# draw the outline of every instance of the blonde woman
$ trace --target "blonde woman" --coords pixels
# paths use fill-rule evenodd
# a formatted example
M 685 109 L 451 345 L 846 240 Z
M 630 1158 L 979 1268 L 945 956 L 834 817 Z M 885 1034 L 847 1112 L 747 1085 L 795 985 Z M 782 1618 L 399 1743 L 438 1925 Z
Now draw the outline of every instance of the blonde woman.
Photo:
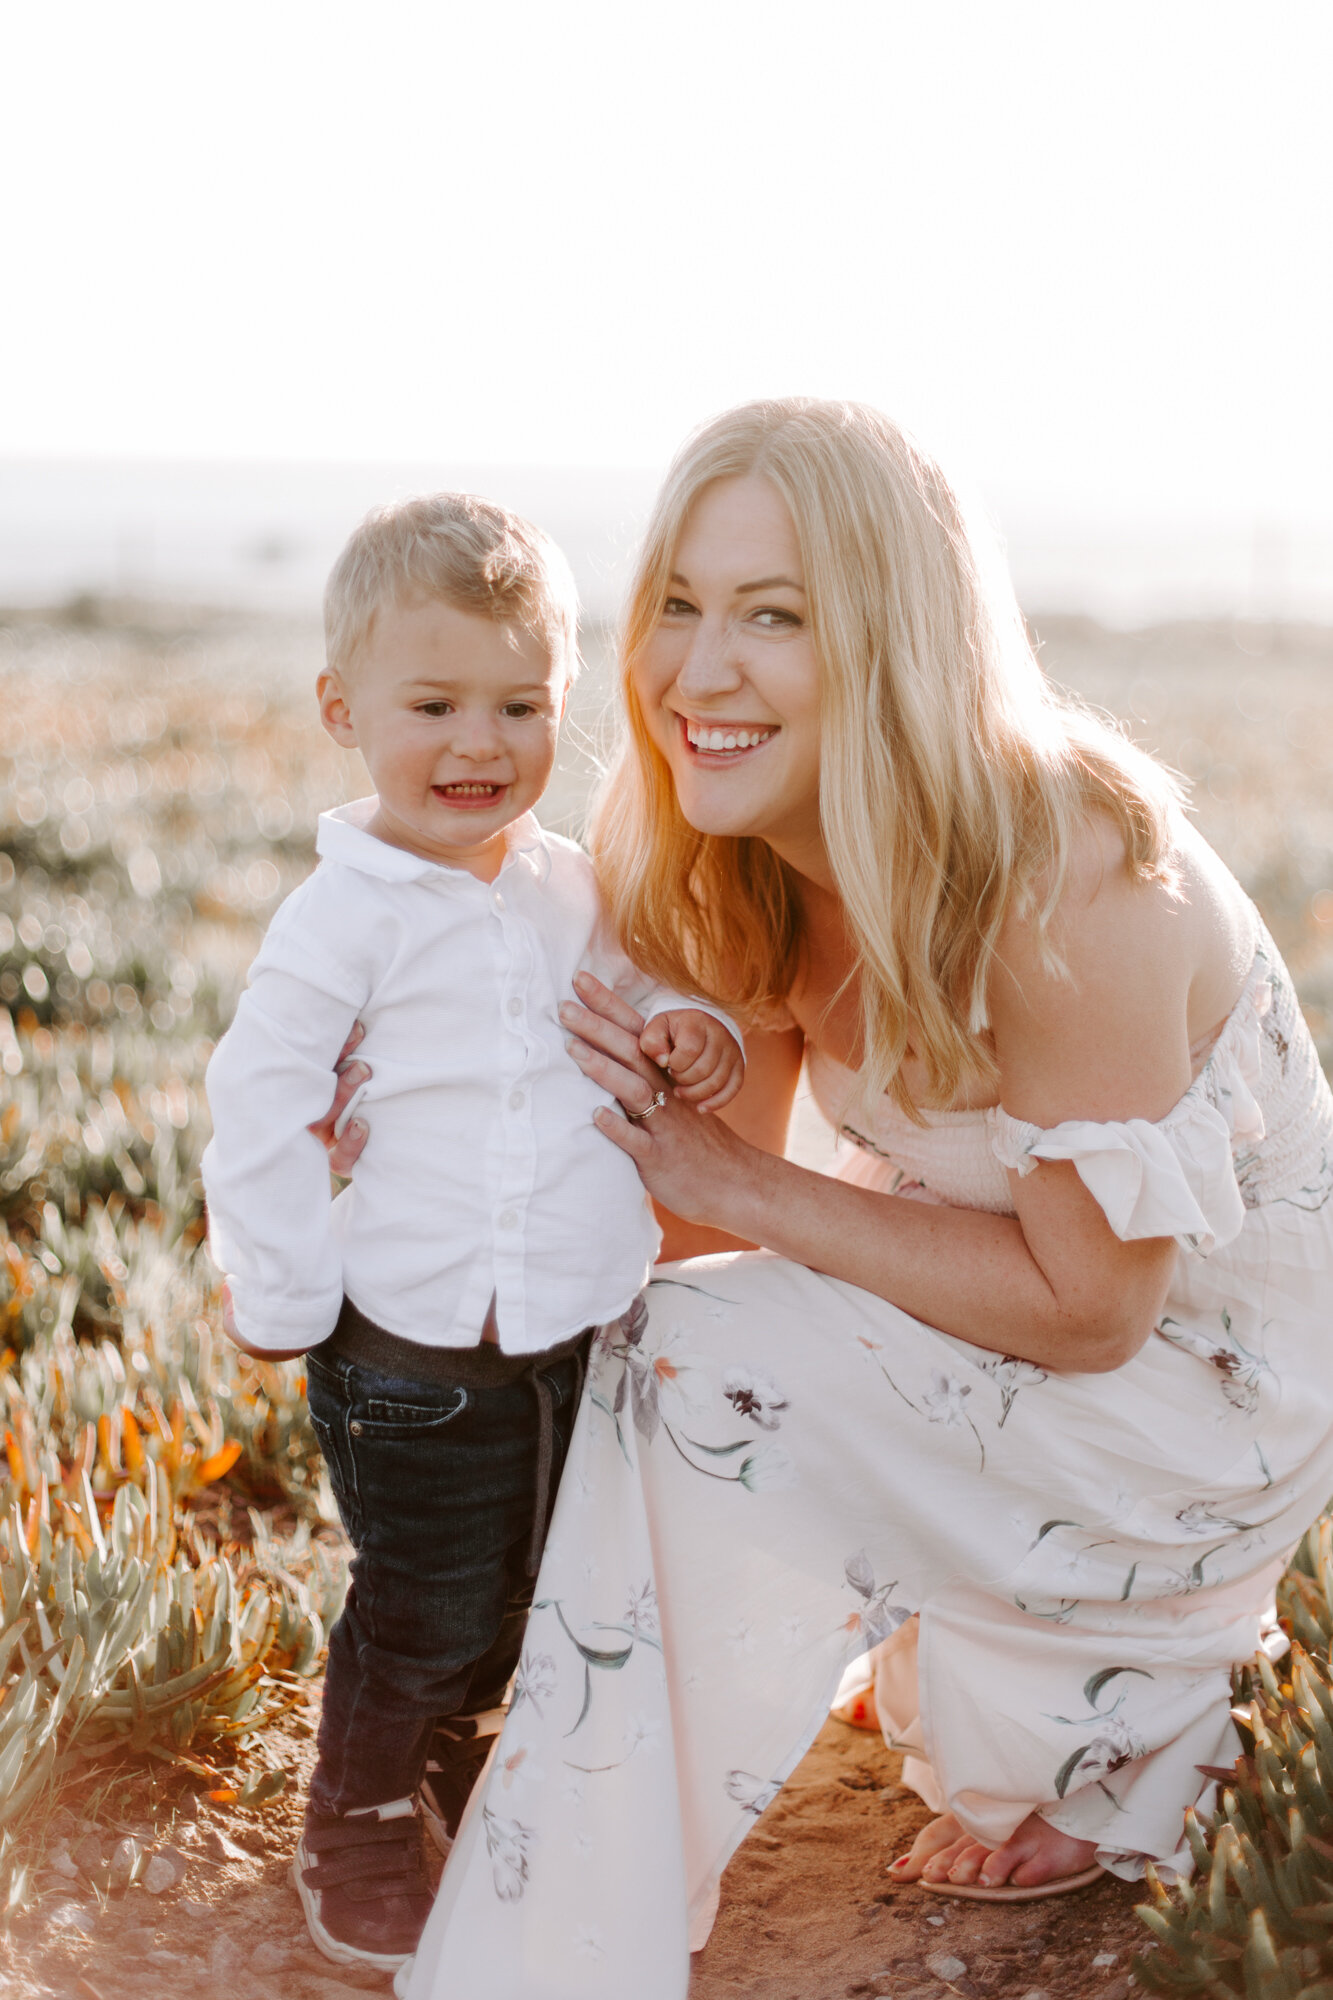
M 647 535 L 624 633 L 625 744 L 594 825 L 594 854 L 626 948 L 647 971 L 739 1010 L 753 1022 L 746 1089 L 725 1121 L 688 1110 L 636 1052 L 637 1018 L 591 985 L 565 1014 L 576 1059 L 621 1102 L 597 1118 L 669 1215 L 668 1252 L 642 1309 L 598 1339 L 504 1733 L 402 1993 L 490 2000 L 604 1993 L 681 2000 L 726 1860 L 808 1746 L 848 1661 L 891 1638 L 880 1696 L 936 1817 L 891 1877 L 954 1894 L 1048 1894 L 1096 1872 L 1187 1867 L 1182 1816 L 1235 1754 L 1228 1669 L 1255 1649 L 1287 1554 L 1333 1488 L 1333 1376 L 1327 1366 L 1333 1239 L 1333 1107 L 1283 967 L 1250 902 L 1187 821 L 1171 778 L 1045 684 L 1010 605 L 984 580 L 949 485 L 885 417 L 861 408 L 797 400 L 731 411 L 690 440 L 670 474 Z M 780 1157 L 800 1065 L 850 1147 L 850 1169 L 830 1179 Z

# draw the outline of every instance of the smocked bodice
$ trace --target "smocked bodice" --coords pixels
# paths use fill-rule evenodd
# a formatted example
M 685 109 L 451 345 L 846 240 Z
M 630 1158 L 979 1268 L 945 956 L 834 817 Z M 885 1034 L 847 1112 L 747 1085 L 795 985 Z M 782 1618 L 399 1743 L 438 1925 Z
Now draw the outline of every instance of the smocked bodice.
M 1333 1103 L 1288 975 L 1270 938 L 1262 932 L 1247 982 L 1188 1090 L 1162 1120 L 1068 1121 L 1048 1130 L 1014 1119 L 1001 1108 L 924 1113 L 918 1125 L 885 1094 L 869 1107 L 861 1102 L 857 1074 L 815 1050 L 808 1070 L 815 1099 L 842 1139 L 861 1151 L 843 1173 L 882 1190 L 1001 1214 L 1014 1212 L 1008 1170 L 1025 1175 L 1041 1160 L 1071 1160 L 1121 1237 L 1171 1234 L 1185 1247 L 1206 1252 L 1238 1235 L 1246 1210 L 1280 1202 L 1305 1211 L 1322 1208 L 1333 1194 Z

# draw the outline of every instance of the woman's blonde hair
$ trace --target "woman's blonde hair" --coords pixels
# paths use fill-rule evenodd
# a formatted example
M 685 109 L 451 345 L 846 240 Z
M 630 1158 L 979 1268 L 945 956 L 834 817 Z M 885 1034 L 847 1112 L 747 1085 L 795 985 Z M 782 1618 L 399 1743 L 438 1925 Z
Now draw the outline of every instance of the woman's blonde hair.
M 911 1111 L 899 1070 L 909 1048 L 926 1066 L 934 1099 L 948 1104 L 962 1083 L 994 1075 L 984 1043 L 988 978 L 1003 920 L 1012 907 L 1032 913 L 1052 965 L 1059 961 L 1045 940 L 1078 824 L 1099 809 L 1118 826 L 1135 877 L 1168 879 L 1169 819 L 1180 793 L 1173 779 L 1109 725 L 1053 689 L 1039 669 L 1005 576 L 988 574 L 942 471 L 884 415 L 864 406 L 797 398 L 748 404 L 719 416 L 688 440 L 669 471 L 647 531 L 627 607 L 621 658 L 628 731 L 594 812 L 590 844 L 622 944 L 646 971 L 759 1019 L 793 987 L 802 951 L 799 895 L 793 873 L 763 840 L 702 835 L 683 818 L 668 765 L 648 732 L 635 690 L 635 669 L 661 618 L 676 548 L 692 504 L 715 481 L 761 475 L 779 491 L 791 514 L 803 558 L 811 634 L 821 672 L 820 814 L 825 845 L 859 959 L 866 1092 L 887 1089 Z

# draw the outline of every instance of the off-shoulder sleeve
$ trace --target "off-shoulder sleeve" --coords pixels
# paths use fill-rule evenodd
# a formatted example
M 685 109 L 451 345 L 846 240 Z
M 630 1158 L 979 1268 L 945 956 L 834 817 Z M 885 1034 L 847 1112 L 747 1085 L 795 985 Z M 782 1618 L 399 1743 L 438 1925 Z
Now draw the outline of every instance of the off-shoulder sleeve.
M 1003 1165 L 1025 1177 L 1042 1161 L 1070 1161 L 1121 1240 L 1171 1236 L 1184 1248 L 1204 1256 L 1232 1242 L 1240 1233 L 1246 1213 L 1236 1173 L 1235 1149 L 1250 1147 L 1264 1136 L 1263 1117 L 1254 1093 L 1259 1064 L 1257 1021 L 1252 1036 L 1239 1034 L 1166 1117 L 1157 1122 L 1135 1119 L 1120 1122 L 1068 1121 L 1047 1130 L 1014 1118 L 999 1107 L 990 1114 L 992 1150 Z

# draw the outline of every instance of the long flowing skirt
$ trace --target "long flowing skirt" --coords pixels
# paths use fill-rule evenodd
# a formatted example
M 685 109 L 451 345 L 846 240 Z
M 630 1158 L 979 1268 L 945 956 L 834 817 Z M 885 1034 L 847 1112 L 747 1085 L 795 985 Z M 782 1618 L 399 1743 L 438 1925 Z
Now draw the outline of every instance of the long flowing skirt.
M 809 1746 L 848 1662 L 895 1633 L 904 1656 L 915 1646 L 919 1747 L 947 1804 L 977 1837 L 998 1843 L 1035 1807 L 1123 1873 L 1180 1856 L 1183 1811 L 1207 1787 L 1197 1768 L 1232 1761 L 1229 1667 L 1252 1653 L 1285 1557 L 1333 1488 L 1333 1398 L 1323 1286 L 1333 1255 L 1326 1219 L 1258 1211 L 1247 1219 L 1243 1254 L 1195 1261 L 1173 1325 L 1113 1375 L 1057 1375 L 940 1334 L 874 1296 L 759 1251 L 662 1268 L 636 1312 L 599 1334 L 504 1733 L 447 1868 L 427 1934 L 397 1988 L 411 2000 L 581 2000 L 597 1994 L 683 2000 L 690 1948 L 705 1936 L 725 1863 Z

